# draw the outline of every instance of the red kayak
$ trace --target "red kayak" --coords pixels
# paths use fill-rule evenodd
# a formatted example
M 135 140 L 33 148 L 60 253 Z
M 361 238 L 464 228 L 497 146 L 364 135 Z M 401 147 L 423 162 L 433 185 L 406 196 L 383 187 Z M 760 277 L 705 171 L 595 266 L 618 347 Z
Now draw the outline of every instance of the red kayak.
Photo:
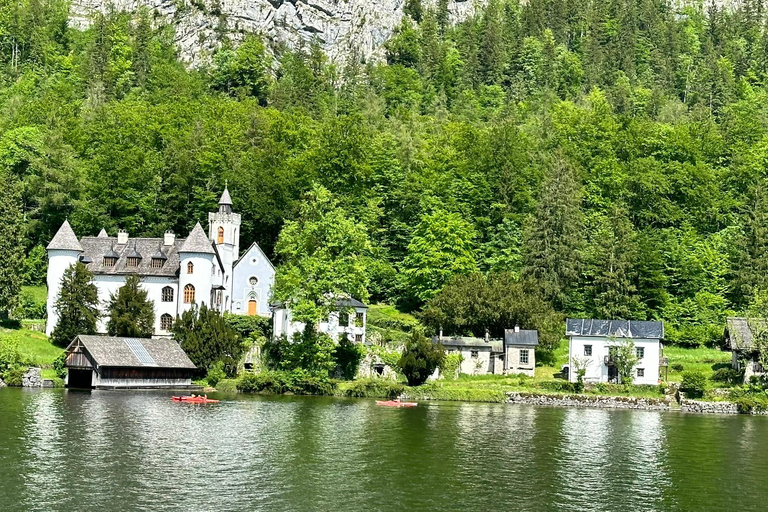
M 376 404 L 381 406 L 398 407 L 415 407 L 419 404 L 415 402 L 403 402 L 399 400 L 392 400 L 384 401 L 376 400 Z
M 206 397 L 194 396 L 172 396 L 172 400 L 174 401 L 190 403 L 218 403 L 220 400 L 210 399 Z

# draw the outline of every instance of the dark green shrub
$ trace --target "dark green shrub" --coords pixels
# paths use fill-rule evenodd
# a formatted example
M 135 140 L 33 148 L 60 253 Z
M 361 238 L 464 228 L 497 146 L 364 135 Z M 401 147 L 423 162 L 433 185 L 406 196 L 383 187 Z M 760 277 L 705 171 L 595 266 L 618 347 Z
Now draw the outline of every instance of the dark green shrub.
M 67 370 L 65 366 L 66 357 L 66 353 L 63 353 L 54 360 L 52 365 L 53 369 L 56 373 L 57 377 L 63 379 L 67 376 Z
M 682 381 L 679 389 L 684 392 L 688 398 L 701 398 L 704 394 L 706 387 L 706 379 L 703 373 L 699 371 L 687 371 L 682 374 Z
M 272 323 L 270 318 L 258 316 L 251 316 L 232 314 L 226 314 L 224 318 L 227 325 L 238 333 L 243 341 L 253 335 L 259 336 L 270 340 L 272 331 Z
M 741 384 L 743 381 L 743 373 L 732 368 L 720 368 L 713 373 L 710 377 L 710 380 L 726 384 L 733 385 Z
M 572 383 L 567 381 L 557 380 L 552 381 L 544 381 L 534 384 L 537 388 L 544 390 L 569 393 L 574 393 L 578 392 L 578 388 L 577 383 Z
M 46 306 L 46 301 L 36 302 L 34 296 L 24 290 L 20 296 L 19 304 L 15 309 L 13 314 L 16 318 L 25 319 L 45 319 L 47 315 Z
M 338 345 L 334 348 L 333 357 L 336 363 L 337 367 L 344 379 L 351 380 L 356 376 L 360 363 L 364 355 L 364 346 L 351 342 L 345 334 L 341 334 Z
M 420 332 L 415 329 L 405 347 L 402 355 L 398 362 L 398 366 L 408 381 L 408 386 L 417 386 L 423 384 L 443 362 L 445 355 L 444 348 L 428 339 Z
M 299 369 L 291 372 L 273 371 L 244 375 L 237 384 L 237 390 L 244 392 L 256 392 L 276 394 L 289 393 L 307 395 L 332 395 L 335 390 L 336 384 L 325 376 L 312 374 Z
M 737 397 L 732 401 L 736 404 L 738 412 L 748 414 L 755 412 L 763 412 L 768 410 L 768 396 L 764 394 L 760 395 L 745 395 Z
M 684 371 L 684 367 L 682 364 L 678 363 L 671 365 L 671 367 L 674 371 L 678 372 L 682 372 Z
M 348 388 L 342 394 L 347 397 L 389 398 L 395 398 L 403 393 L 405 389 L 404 385 L 396 381 L 375 378 L 371 379 L 363 379 L 356 381 Z

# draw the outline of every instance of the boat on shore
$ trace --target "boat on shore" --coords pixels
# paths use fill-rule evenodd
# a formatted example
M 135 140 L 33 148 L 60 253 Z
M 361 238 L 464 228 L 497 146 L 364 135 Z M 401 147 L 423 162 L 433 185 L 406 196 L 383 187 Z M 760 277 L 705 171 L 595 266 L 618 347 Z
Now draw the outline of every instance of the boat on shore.
M 172 401 L 191 403 L 218 403 L 220 400 L 210 399 L 206 396 L 172 396 Z
M 376 405 L 394 407 L 415 407 L 419 404 L 416 402 L 405 402 L 398 400 L 390 400 L 384 401 L 380 400 L 376 400 Z

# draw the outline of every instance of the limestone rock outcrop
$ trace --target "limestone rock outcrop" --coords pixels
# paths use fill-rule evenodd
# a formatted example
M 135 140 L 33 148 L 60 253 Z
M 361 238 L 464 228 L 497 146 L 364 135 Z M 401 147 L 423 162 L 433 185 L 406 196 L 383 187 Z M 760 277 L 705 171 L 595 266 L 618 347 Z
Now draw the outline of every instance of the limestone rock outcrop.
M 401 21 L 405 0 L 72 0 L 70 23 L 81 28 L 87 26 L 94 12 L 105 11 L 113 7 L 117 10 L 135 11 L 142 7 L 154 10 L 160 18 L 173 25 L 176 31 L 176 40 L 182 59 L 194 66 L 205 62 L 219 43 L 218 33 L 225 32 L 236 42 L 244 33 L 255 32 L 274 42 L 287 43 L 290 47 L 316 37 L 332 61 L 341 62 L 355 53 L 367 59 L 380 57 L 382 45 Z M 472 14 L 488 0 L 451 0 L 448 5 L 452 20 L 456 22 Z M 433 5 L 435 1 L 424 0 L 424 5 Z

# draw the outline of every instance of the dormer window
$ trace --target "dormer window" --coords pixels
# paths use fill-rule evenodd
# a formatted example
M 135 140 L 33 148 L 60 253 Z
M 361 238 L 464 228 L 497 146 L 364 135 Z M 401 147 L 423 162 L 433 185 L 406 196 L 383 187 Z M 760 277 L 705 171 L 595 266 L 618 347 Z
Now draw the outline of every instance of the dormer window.
M 127 266 L 130 267 L 137 267 L 139 264 L 140 258 L 136 257 L 128 257 L 127 259 L 126 257 Z
M 107 256 L 103 258 L 103 265 L 106 267 L 113 267 L 116 265 L 117 259 L 118 258 Z
M 159 258 L 152 258 L 151 263 L 151 268 L 162 268 L 164 263 L 164 260 Z

